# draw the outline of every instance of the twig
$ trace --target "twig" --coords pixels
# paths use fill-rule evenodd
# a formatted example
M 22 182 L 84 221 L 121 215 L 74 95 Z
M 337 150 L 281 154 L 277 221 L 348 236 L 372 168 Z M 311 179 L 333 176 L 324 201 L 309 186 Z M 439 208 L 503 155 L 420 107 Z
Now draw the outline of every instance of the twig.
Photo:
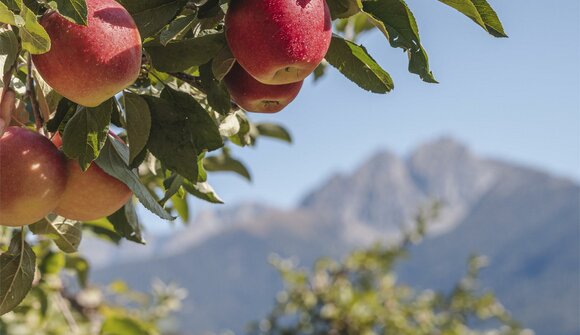
M 61 293 L 60 292 L 55 296 L 55 300 L 58 307 L 61 311 L 69 327 L 73 334 L 79 334 L 80 329 L 73 316 L 70 310 Z
M 39 104 L 36 96 L 36 92 L 34 84 L 33 72 L 32 65 L 31 55 L 29 52 L 28 57 L 28 70 L 26 86 L 26 93 L 30 100 L 33 113 L 34 114 L 36 129 L 39 130 L 43 127 L 45 121 L 42 116 L 40 112 Z

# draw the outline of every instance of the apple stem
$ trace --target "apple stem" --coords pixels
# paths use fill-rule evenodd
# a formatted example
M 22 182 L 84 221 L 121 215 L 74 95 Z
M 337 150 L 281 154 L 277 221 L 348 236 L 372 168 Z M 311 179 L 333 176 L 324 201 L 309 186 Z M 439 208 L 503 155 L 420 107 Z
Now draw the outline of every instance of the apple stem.
M 30 99 L 31 105 L 35 120 L 36 129 L 39 131 L 43 128 L 44 122 L 45 121 L 42 116 L 40 112 L 39 103 L 37 99 L 34 81 L 33 74 L 32 62 L 31 58 L 31 54 L 29 52 L 28 57 L 28 69 L 26 87 L 27 95 Z

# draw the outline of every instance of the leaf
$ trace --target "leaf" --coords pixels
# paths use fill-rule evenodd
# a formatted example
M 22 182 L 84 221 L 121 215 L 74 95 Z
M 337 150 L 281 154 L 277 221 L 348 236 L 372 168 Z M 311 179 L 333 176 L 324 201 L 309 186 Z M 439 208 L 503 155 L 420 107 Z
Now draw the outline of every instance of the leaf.
M 222 50 L 212 59 L 212 71 L 214 78 L 220 81 L 223 79 L 235 64 L 236 60 L 231 51 L 227 45 L 222 48 Z
M 438 0 L 441 2 L 455 9 L 472 20 L 493 36 L 498 37 L 508 37 L 505 33 L 502 25 L 496 13 L 486 0 Z
M 164 166 L 190 180 L 196 181 L 198 177 L 197 158 L 201 152 L 214 150 L 223 146 L 223 141 L 213 120 L 198 102 L 188 94 L 166 87 L 163 91 L 160 98 L 149 96 L 144 96 L 148 103 L 152 114 L 152 126 L 148 147 L 151 153 L 161 161 Z
M 325 57 L 329 64 L 338 69 L 344 75 L 363 89 L 376 93 L 386 93 L 390 91 L 395 87 L 389 74 L 383 70 L 367 52 L 365 48 L 335 35 L 332 38 L 330 47 Z
M 42 274 L 59 274 L 62 269 L 65 265 L 65 254 L 58 252 L 49 251 L 43 259 L 39 267 Z
M 157 70 L 165 72 L 181 72 L 193 66 L 199 66 L 208 62 L 218 54 L 226 44 L 223 32 L 222 33 L 208 34 L 200 37 L 171 42 L 164 46 L 156 41 L 145 44 L 145 49 L 149 55 L 153 65 Z
M 131 93 L 125 93 L 124 96 L 126 120 L 126 127 L 129 143 L 129 152 L 130 150 L 129 161 L 132 165 L 134 161 L 146 146 L 149 136 L 151 128 L 151 114 L 147 102 L 137 94 Z
M 251 176 L 248 170 L 243 163 L 235 159 L 230 156 L 229 151 L 224 150 L 221 155 L 208 157 L 204 158 L 204 167 L 209 171 L 226 171 L 233 172 L 241 176 L 251 182 Z
M 114 227 L 115 231 L 120 235 L 128 240 L 138 243 L 142 244 L 146 244 L 141 232 L 141 226 L 138 219 L 132 200 L 130 200 L 127 204 L 114 213 L 108 217 L 108 219 Z
M 116 315 L 112 315 L 106 318 L 102 326 L 100 334 L 103 335 L 150 335 L 148 328 L 138 320 L 128 316 Z
M 67 253 L 65 261 L 65 268 L 75 271 L 79 283 L 81 287 L 85 288 L 87 286 L 89 270 L 90 270 L 90 266 L 87 260 L 77 254 L 71 255 Z
M 212 67 L 211 63 L 207 63 L 200 67 L 200 76 L 201 84 L 205 89 L 207 93 L 207 99 L 208 103 L 214 110 L 223 115 L 229 114 L 231 110 L 231 100 L 230 95 L 223 82 L 221 82 L 213 77 Z
M 155 35 L 158 32 L 165 26 L 172 21 L 183 8 L 188 0 L 118 0 L 129 12 L 131 14 L 137 25 L 142 39 Z
M 222 199 L 217 194 L 213 188 L 210 184 L 206 182 L 202 182 L 193 184 L 188 182 L 183 185 L 187 192 L 191 194 L 200 199 L 207 201 L 211 203 L 222 204 L 224 203 Z
M 184 178 L 181 176 L 177 174 L 172 174 L 171 176 L 163 181 L 163 184 L 166 190 L 164 198 L 160 201 L 163 204 L 176 194 L 178 193 L 182 186 L 184 182 Z
M 286 129 L 279 125 L 270 123 L 257 123 L 256 126 L 260 135 L 278 139 L 292 144 L 292 139 L 290 133 Z
M 82 224 L 77 221 L 67 219 L 54 214 L 50 214 L 46 217 L 30 226 L 30 230 L 35 234 L 45 236 L 53 240 L 60 250 L 67 253 L 73 253 L 77 251 L 82 238 Z
M 111 119 L 112 105 L 112 99 L 110 99 L 98 106 L 93 108 L 79 106 L 73 117 L 69 120 L 64 129 L 63 136 L 63 151 L 70 159 L 77 159 L 82 170 L 85 171 L 90 166 L 91 162 L 97 158 L 106 141 Z
M 51 46 L 50 37 L 46 31 L 39 23 L 35 14 L 26 6 L 22 5 L 20 13 L 24 20 L 24 26 L 19 29 L 22 48 L 32 54 L 42 54 L 48 52 Z
M 108 241 L 118 245 L 122 238 L 115 230 L 111 222 L 104 218 L 97 220 L 83 223 L 83 229 L 88 230 L 100 239 Z
M 52 119 L 48 120 L 47 125 L 48 130 L 53 133 L 59 130 L 63 132 L 69 120 L 74 116 L 78 108 L 78 105 L 63 97 L 59 102 L 54 115 Z
M 11 241 L 7 251 L 0 255 L 0 272 L 1 276 L 0 285 L 0 315 L 6 314 L 20 304 L 32 287 L 35 271 L 36 257 L 33 251 L 24 239 L 24 231 L 14 236 Z
M 176 219 L 173 217 L 159 205 L 153 196 L 145 186 L 141 182 L 138 175 L 137 175 L 128 167 L 127 163 L 129 155 L 128 148 L 121 144 L 121 146 L 126 148 L 122 152 L 118 152 L 111 142 L 114 141 L 118 141 L 109 136 L 110 139 L 104 145 L 98 158 L 95 160 L 96 164 L 108 174 L 116 178 L 126 184 L 140 201 L 143 205 L 146 208 L 161 218 L 167 220 L 172 220 Z
M 2 74 L 3 74 L 9 71 L 18 56 L 18 41 L 16 36 L 12 30 L 0 30 L 0 66 L 2 69 Z
M 194 14 L 189 14 L 191 15 L 179 16 L 168 25 L 167 29 L 163 30 L 159 38 L 160 42 L 164 47 L 168 43 L 173 39 L 182 34 L 186 31 L 191 28 L 191 27 L 195 21 L 196 17 Z
M 383 31 L 388 39 L 392 47 L 401 48 L 407 52 L 409 56 L 409 72 L 418 74 L 423 81 L 433 83 L 437 82 L 429 68 L 428 57 L 426 52 L 420 42 L 418 27 L 414 17 L 411 11 L 403 0 L 371 0 L 363 2 L 363 11 L 370 15 L 373 20 L 372 22 L 379 25 L 379 29 Z
M 24 19 L 21 16 L 16 14 L 9 9 L 4 3 L 0 2 L 0 23 L 3 23 L 11 25 L 20 27 L 24 25 L 25 23 Z
M 52 0 L 56 2 L 59 13 L 70 21 L 74 23 L 86 26 L 88 24 L 87 13 L 87 9 L 86 0 Z
M 361 0 L 328 0 L 327 3 L 330 10 L 331 16 L 333 20 L 339 18 L 346 18 L 354 15 L 360 11 L 362 7 Z

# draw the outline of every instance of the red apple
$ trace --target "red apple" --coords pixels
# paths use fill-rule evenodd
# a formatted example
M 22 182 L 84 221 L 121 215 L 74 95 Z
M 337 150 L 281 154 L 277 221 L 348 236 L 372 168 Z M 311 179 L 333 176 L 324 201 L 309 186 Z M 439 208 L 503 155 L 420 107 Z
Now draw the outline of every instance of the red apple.
M 34 223 L 52 212 L 58 204 L 65 190 L 67 179 L 66 159 L 62 153 L 45 137 L 36 132 L 24 128 L 14 127 L 9 127 L 0 139 L 0 226 L 20 226 Z
M 132 195 L 131 190 L 123 183 L 117 179 L 109 175 L 93 162 L 84 173 L 76 160 L 68 160 L 67 166 L 68 174 L 68 180 L 66 188 L 60 202 L 54 211 L 55 213 L 68 219 L 82 221 L 90 221 L 111 215 L 122 207 L 128 202 Z M 53 143 L 58 147 L 62 147 L 62 138 L 58 134 L 53 137 Z
M 49 52 L 39 55 L 33 55 L 34 64 L 42 77 L 52 88 L 65 97 L 81 105 L 92 107 L 97 106 L 134 82 L 139 75 L 141 63 L 141 39 L 135 23 L 129 13 L 118 3 L 113 0 L 87 0 L 88 14 L 88 26 L 83 26 L 72 23 L 54 11 L 47 13 L 41 18 L 40 23 L 47 31 L 51 39 L 51 48 Z
M 259 82 L 250 75 L 239 65 L 235 64 L 230 71 L 224 78 L 224 82 L 234 102 L 247 111 L 265 113 L 274 113 L 280 111 L 296 98 L 304 81 L 282 85 L 267 85 Z
M 330 45 L 332 30 L 331 20 L 329 10 L 325 0 L 231 0 L 225 19 L 225 31 L 227 42 L 233 54 L 242 67 L 250 74 L 259 81 L 266 84 L 285 84 L 302 81 L 317 67 L 324 57 Z

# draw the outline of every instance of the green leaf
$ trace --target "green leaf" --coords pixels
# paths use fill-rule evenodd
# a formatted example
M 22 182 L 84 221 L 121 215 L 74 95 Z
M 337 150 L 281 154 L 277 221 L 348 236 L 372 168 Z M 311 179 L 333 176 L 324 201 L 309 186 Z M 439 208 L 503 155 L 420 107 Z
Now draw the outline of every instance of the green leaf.
M 171 42 L 164 46 L 157 41 L 155 41 L 145 44 L 145 49 L 150 56 L 153 65 L 157 70 L 165 72 L 181 72 L 193 66 L 199 66 L 208 62 L 218 54 L 226 44 L 223 32 L 214 34 L 209 34 L 195 38 Z
M 130 169 L 127 164 L 129 157 L 129 151 L 127 147 L 112 137 L 109 137 L 102 149 L 99 157 L 95 160 L 96 164 L 108 174 L 116 178 L 126 184 L 133 192 L 143 205 L 146 208 L 161 218 L 167 220 L 173 220 L 176 218 L 173 217 L 159 205 L 153 196 L 145 186 L 141 182 L 139 176 Z M 111 142 L 116 140 L 118 143 L 116 146 Z M 119 151 L 118 148 L 125 148 Z
M 372 22 L 379 25 L 379 29 L 385 33 L 392 47 L 401 48 L 407 52 L 409 56 L 409 72 L 418 74 L 423 81 L 433 83 L 437 82 L 429 68 L 428 57 L 426 52 L 422 46 L 420 40 L 418 26 L 412 13 L 406 4 L 403 0 L 372 0 L 363 2 L 363 10 L 370 15 L 373 20 Z
M 222 199 L 217 194 L 213 188 L 210 184 L 206 182 L 192 183 L 187 182 L 183 186 L 187 192 L 191 194 L 200 199 L 207 201 L 211 203 L 222 204 L 224 203 Z
M 194 14 L 188 14 L 190 15 L 179 16 L 168 25 L 167 29 L 163 30 L 159 38 L 160 42 L 164 47 L 168 43 L 173 39 L 182 34 L 186 31 L 191 28 L 191 27 L 195 21 L 196 17 Z
M 211 63 L 207 63 L 200 67 L 200 76 L 201 84 L 205 89 L 207 93 L 207 99 L 208 103 L 214 110 L 223 115 L 230 113 L 232 105 L 230 95 L 226 88 L 224 83 L 213 77 L 213 75 Z
M 508 37 L 505 33 L 502 25 L 496 13 L 486 0 L 438 0 L 441 2 L 455 9 L 472 20 L 493 36 L 498 37 Z
M 59 274 L 62 269 L 64 268 L 66 260 L 65 259 L 65 254 L 58 252 L 49 251 L 46 255 L 42 260 L 41 265 L 40 263 L 39 268 L 42 274 Z
M 286 129 L 279 125 L 270 123 L 257 123 L 256 126 L 260 135 L 269 137 L 281 140 L 292 144 L 292 139 L 290 133 Z
M 1 276 L 0 285 L 0 315 L 7 313 L 19 305 L 31 289 L 34 277 L 35 269 L 36 257 L 33 251 L 24 239 L 24 231 L 13 236 L 7 251 L 0 255 L 0 272 Z
M 14 63 L 18 56 L 18 41 L 16 36 L 12 30 L 2 30 L 0 33 L 0 65 L 3 74 L 9 71 Z
M 146 146 L 150 134 L 151 126 L 151 114 L 147 102 L 137 94 L 131 93 L 125 93 L 124 97 L 126 120 L 126 127 L 129 144 L 129 149 L 130 151 L 129 160 L 132 165 L 135 159 L 143 150 Z
M 67 253 L 73 253 L 77 251 L 82 238 L 82 225 L 80 222 L 67 219 L 54 214 L 50 214 L 46 217 L 30 226 L 30 230 L 35 234 L 45 236 L 53 240 L 60 250 Z
M 218 81 L 222 80 L 235 64 L 236 60 L 231 51 L 227 45 L 219 51 L 212 61 L 212 71 L 213 75 Z
M 101 329 L 100 335 L 150 335 L 149 327 L 148 327 L 138 320 L 128 316 L 116 315 L 111 315 L 105 319 Z
M 90 266 L 87 260 L 77 254 L 67 254 L 65 261 L 65 268 L 72 270 L 76 273 L 79 284 L 83 288 L 87 286 L 89 270 L 90 270 Z
M 86 26 L 88 24 L 87 13 L 87 9 L 86 0 L 53 0 L 57 3 L 58 12 L 63 16 L 72 22 L 78 24 Z
M 394 86 L 393 82 L 389 74 L 381 68 L 371 56 L 367 52 L 365 48 L 335 35 L 332 38 L 330 47 L 325 57 L 329 64 L 336 68 L 346 77 L 355 83 L 360 87 L 374 93 L 386 93 L 392 90 Z
M 163 184 L 166 190 L 165 193 L 164 197 L 160 201 L 161 204 L 164 204 L 176 194 L 179 192 L 184 182 L 184 178 L 181 176 L 177 174 L 172 174 L 171 176 L 163 181 Z
M 238 121 L 239 127 L 237 134 L 228 137 L 231 142 L 239 146 L 245 146 L 254 144 L 257 130 L 252 125 L 245 114 L 242 112 L 238 112 L 234 114 Z
M 222 171 L 226 171 L 233 172 L 241 176 L 251 182 L 251 176 L 248 170 L 244 164 L 238 160 L 231 157 L 228 150 L 224 150 L 221 155 L 208 157 L 204 158 L 204 166 L 207 171 L 213 171 L 211 172 Z
M 142 39 L 155 35 L 158 32 L 165 26 L 172 21 L 183 8 L 188 0 L 118 0 L 129 12 L 132 16 L 136 23 L 140 32 Z
M 21 40 L 22 48 L 32 54 L 42 54 L 48 52 L 51 46 L 50 37 L 46 31 L 39 23 L 35 14 L 26 6 L 22 5 L 20 13 L 24 20 L 24 26 L 19 29 Z
M 333 20 L 339 18 L 346 18 L 354 15 L 360 11 L 362 7 L 362 3 L 361 0 L 328 0 L 327 3 L 330 10 L 331 16 Z
M 78 160 L 83 172 L 90 166 L 91 162 L 97 158 L 106 141 L 111 117 L 113 100 L 111 98 L 97 107 L 91 108 L 79 106 L 75 114 L 67 123 L 64 129 L 63 136 L 63 152 L 70 158 Z
M 3 23 L 11 25 L 20 27 L 24 25 L 25 23 L 24 19 L 21 16 L 16 14 L 9 9 L 4 3 L 0 2 L 0 23 Z
M 110 242 L 118 245 L 122 238 L 115 230 L 111 222 L 104 218 L 97 220 L 83 223 L 83 229 L 89 231 L 99 238 Z
M 132 200 L 130 200 L 127 204 L 114 213 L 108 217 L 108 219 L 114 227 L 115 231 L 120 235 L 128 240 L 138 243 L 143 244 L 147 244 L 142 235 L 141 228 Z
M 163 91 L 160 98 L 149 96 L 144 96 L 148 103 L 152 114 L 152 125 L 150 138 L 148 144 L 149 151 L 162 162 L 164 166 L 190 180 L 196 181 L 198 177 L 197 157 L 200 153 L 217 149 L 224 145 L 218 129 L 214 121 L 197 101 L 188 94 L 166 87 Z

